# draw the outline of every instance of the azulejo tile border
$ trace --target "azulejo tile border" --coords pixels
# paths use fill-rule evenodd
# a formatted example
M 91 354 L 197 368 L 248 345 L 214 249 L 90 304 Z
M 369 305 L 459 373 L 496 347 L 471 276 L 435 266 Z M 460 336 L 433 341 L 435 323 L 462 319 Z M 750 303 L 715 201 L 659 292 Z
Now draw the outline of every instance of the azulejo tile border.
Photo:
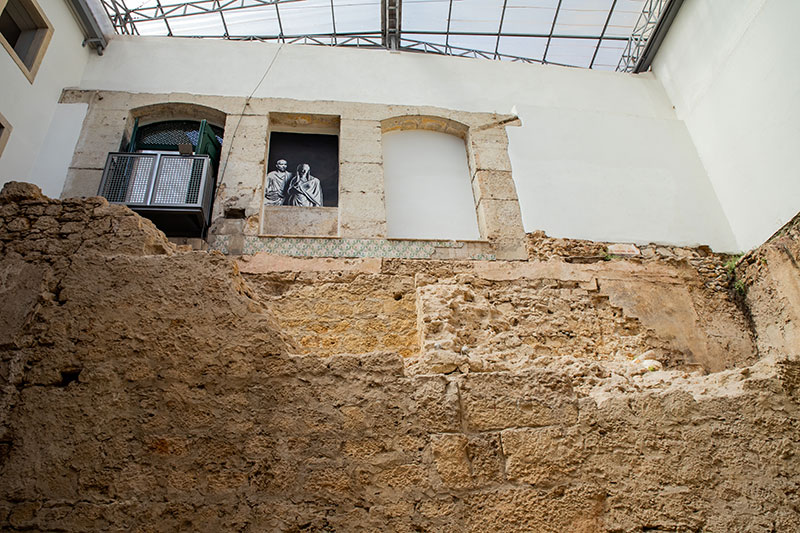
M 391 240 L 383 239 L 341 239 L 274 237 L 244 237 L 242 252 L 245 256 L 261 252 L 299 257 L 334 257 L 357 258 L 371 257 L 413 259 L 430 259 L 438 249 L 447 248 L 463 249 L 466 243 L 455 241 Z M 229 254 L 231 235 L 217 235 L 210 249 Z M 477 253 L 469 255 L 465 254 L 464 259 L 483 260 L 491 261 L 496 259 L 494 254 Z

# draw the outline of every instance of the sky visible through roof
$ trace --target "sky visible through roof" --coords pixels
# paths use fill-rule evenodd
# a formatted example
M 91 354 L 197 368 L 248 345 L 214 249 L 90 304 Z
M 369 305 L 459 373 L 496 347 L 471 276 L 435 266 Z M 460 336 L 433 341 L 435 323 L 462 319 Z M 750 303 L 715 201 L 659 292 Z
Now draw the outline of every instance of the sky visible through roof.
M 578 67 L 612 70 L 616 68 L 646 0 L 402 0 L 400 49 L 502 60 L 544 62 Z M 176 0 L 102 0 L 118 32 L 148 35 L 244 39 L 346 46 L 381 46 L 381 0 L 199 0 L 184 2 Z

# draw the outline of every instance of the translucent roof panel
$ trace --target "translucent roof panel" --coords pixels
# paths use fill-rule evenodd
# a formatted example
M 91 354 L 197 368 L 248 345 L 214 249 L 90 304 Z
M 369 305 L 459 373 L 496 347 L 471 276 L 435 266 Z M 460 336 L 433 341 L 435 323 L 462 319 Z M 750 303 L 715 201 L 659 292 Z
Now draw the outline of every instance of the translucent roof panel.
M 632 34 L 642 18 L 643 9 L 655 2 L 665 3 L 670 0 L 192 0 L 99 0 L 104 6 L 117 32 L 123 34 L 240 39 L 341 46 L 368 46 L 499 60 L 550 63 L 577 67 L 612 70 L 616 68 Z

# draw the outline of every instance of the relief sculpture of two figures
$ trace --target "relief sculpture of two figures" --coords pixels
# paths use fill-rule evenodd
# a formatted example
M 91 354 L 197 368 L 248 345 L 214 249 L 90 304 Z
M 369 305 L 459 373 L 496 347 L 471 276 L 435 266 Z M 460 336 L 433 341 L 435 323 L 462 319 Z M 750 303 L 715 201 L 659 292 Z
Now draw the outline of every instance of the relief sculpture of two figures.
M 319 180 L 310 174 L 310 165 L 303 163 L 298 165 L 294 174 L 288 171 L 288 164 L 286 160 L 280 158 L 276 163 L 276 169 L 267 174 L 265 188 L 265 205 L 282 205 L 316 207 L 322 206 L 322 188 Z

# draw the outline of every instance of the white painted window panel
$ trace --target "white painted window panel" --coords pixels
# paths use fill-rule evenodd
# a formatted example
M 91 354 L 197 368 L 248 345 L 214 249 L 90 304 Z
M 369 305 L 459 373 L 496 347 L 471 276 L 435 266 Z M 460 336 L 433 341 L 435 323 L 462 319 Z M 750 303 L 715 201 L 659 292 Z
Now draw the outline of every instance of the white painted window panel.
M 471 186 L 465 145 L 462 139 L 447 134 L 428 131 L 400 131 L 383 134 L 383 149 L 387 222 L 387 233 L 390 238 L 433 239 L 452 240 L 475 240 L 480 238 Z

